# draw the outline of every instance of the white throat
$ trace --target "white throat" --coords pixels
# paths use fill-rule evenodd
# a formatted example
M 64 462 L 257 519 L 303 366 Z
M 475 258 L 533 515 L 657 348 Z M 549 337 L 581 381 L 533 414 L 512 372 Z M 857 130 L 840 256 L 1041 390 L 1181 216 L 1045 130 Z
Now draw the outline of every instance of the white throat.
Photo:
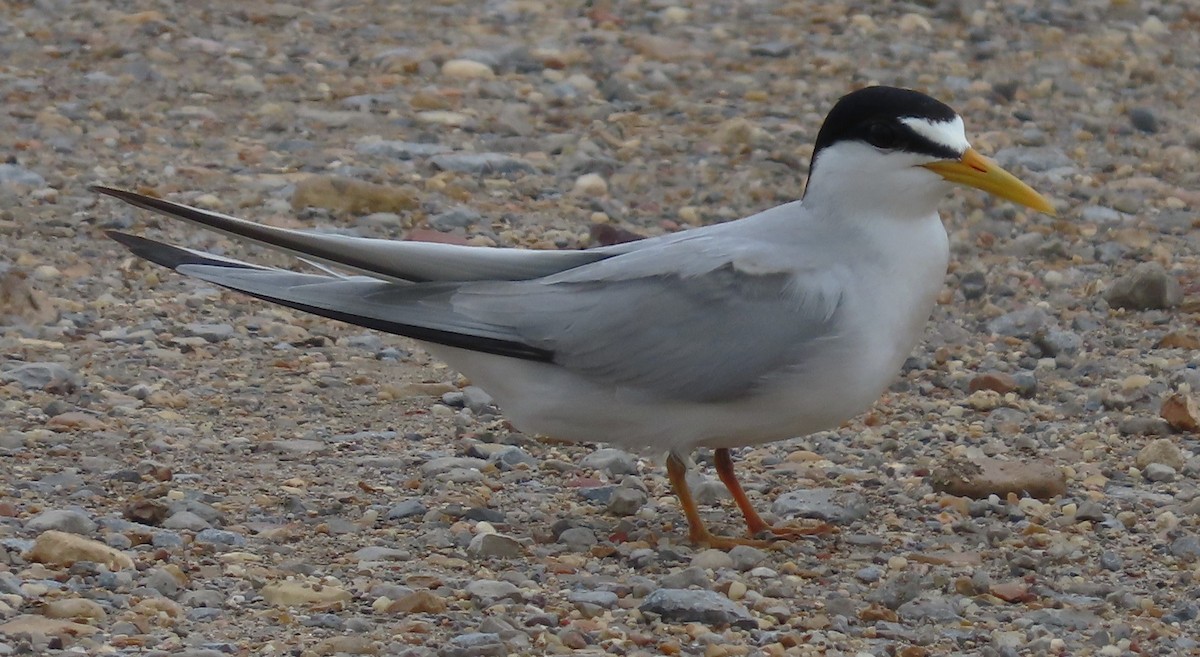
M 882 152 L 864 143 L 847 141 L 834 144 L 822 150 L 815 159 L 804 198 L 804 205 L 836 221 L 863 219 L 893 218 L 899 220 L 920 220 L 936 214 L 937 205 L 953 186 L 935 173 L 918 165 L 934 161 L 931 157 L 905 152 Z

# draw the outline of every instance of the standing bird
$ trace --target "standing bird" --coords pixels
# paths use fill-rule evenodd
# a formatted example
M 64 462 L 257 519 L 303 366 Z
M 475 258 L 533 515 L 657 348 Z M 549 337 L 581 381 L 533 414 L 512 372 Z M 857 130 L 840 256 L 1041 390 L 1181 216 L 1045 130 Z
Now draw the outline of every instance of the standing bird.
M 961 117 L 948 106 L 915 90 L 876 86 L 849 93 L 835 104 L 818 133 L 804 198 L 739 220 L 612 246 L 580 251 L 541 251 L 380 240 L 279 229 L 123 190 L 95 186 L 94 191 L 226 234 L 355 273 L 302 273 L 250 264 L 118 232 L 107 233 L 137 255 L 190 276 L 289 307 L 414 339 L 491 394 L 517 429 L 569 441 L 601 442 L 668 453 L 667 472 L 687 518 L 691 542 L 721 548 L 802 534 L 806 530 L 770 526 L 756 512 L 735 476 L 729 449 L 791 438 L 835 427 L 864 411 L 885 391 L 920 338 L 946 274 L 949 240 L 935 206 L 954 184 L 977 188 L 1048 214 L 1055 213 L 1049 201 L 970 147 Z M 700 447 L 714 448 L 716 469 L 746 520 L 748 537 L 720 537 L 707 530 L 686 482 L 687 454 Z

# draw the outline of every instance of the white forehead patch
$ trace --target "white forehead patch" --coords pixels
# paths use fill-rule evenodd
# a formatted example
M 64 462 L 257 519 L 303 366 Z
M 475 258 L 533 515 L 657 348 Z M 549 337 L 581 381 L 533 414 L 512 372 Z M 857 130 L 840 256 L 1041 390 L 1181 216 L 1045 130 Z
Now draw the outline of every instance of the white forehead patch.
M 946 147 L 960 153 L 965 152 L 970 146 L 965 134 L 964 124 L 960 116 L 956 116 L 948 121 L 931 121 L 925 118 L 911 117 L 902 118 L 901 121 L 919 135 L 935 143 Z

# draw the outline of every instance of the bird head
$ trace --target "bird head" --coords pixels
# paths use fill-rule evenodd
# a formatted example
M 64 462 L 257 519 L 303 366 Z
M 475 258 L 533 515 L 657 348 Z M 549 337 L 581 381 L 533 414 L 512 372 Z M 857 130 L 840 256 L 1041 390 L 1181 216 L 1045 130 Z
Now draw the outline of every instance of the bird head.
M 962 118 L 949 106 L 918 91 L 876 85 L 843 96 L 826 117 L 816 140 L 805 199 L 806 204 L 834 204 L 861 214 L 885 213 L 895 216 L 928 216 L 952 184 L 975 188 L 1046 214 L 1055 215 L 1055 209 L 1047 199 L 971 147 L 967 139 Z

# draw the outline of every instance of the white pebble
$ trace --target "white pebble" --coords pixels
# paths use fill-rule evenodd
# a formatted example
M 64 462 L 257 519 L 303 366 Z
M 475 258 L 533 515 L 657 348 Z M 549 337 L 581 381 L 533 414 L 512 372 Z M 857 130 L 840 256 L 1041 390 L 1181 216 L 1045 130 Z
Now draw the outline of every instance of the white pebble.
M 603 177 L 598 174 L 593 173 L 589 173 L 579 176 L 576 180 L 573 187 L 573 192 L 580 195 L 592 197 L 597 197 L 606 195 L 608 191 L 607 183 Z
M 469 79 L 490 78 L 494 77 L 494 72 L 491 67 L 486 64 L 472 60 L 462 59 L 453 59 L 445 62 L 441 69 L 442 74 L 448 77 L 462 79 Z

